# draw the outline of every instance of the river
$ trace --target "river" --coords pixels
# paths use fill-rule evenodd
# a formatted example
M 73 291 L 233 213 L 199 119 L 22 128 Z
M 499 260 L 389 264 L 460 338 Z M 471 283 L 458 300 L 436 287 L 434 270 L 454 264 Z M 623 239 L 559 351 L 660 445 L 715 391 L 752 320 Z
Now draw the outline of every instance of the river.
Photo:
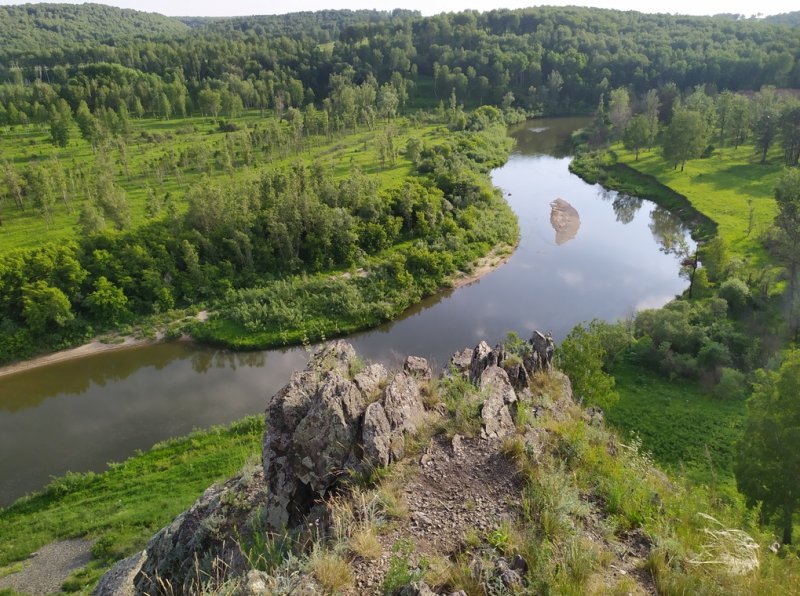
M 520 220 L 521 244 L 507 263 L 470 285 L 442 292 L 409 309 L 400 319 L 348 338 L 363 356 L 393 364 L 406 354 L 424 355 L 437 365 L 444 365 L 452 353 L 486 338 L 492 345 L 513 329 L 527 338 L 534 328 L 552 332 L 558 341 L 578 322 L 599 318 L 609 320 L 631 316 L 639 309 L 662 306 L 687 285 L 679 276 L 679 263 L 669 246 L 679 235 L 692 242 L 676 217 L 649 202 L 590 186 L 568 171 L 569 158 L 561 149 L 572 131 L 588 122 L 584 118 L 533 120 L 510 129 L 517 146 L 506 165 L 492 172 L 493 183 L 503 190 Z M 43 487 L 51 477 L 70 471 L 102 471 L 108 462 L 121 460 L 164 439 L 264 411 L 267 400 L 308 357 L 303 347 L 238 354 L 181 343 L 166 343 L 110 352 L 38 368 L 0 378 L 0 506 L 8 505 L 20 496 Z M 560 198 L 555 212 L 550 204 Z

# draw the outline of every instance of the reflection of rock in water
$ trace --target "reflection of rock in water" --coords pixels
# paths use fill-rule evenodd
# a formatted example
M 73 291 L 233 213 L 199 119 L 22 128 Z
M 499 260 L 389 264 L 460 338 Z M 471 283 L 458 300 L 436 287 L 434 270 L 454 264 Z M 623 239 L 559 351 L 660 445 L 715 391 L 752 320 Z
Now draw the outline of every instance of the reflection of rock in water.
M 551 213 L 550 220 L 553 227 L 556 232 L 556 236 L 555 240 L 557 245 L 561 245 L 575 238 L 580 227 L 580 218 L 576 209 L 569 202 L 559 198 L 550 203 L 551 207 Z

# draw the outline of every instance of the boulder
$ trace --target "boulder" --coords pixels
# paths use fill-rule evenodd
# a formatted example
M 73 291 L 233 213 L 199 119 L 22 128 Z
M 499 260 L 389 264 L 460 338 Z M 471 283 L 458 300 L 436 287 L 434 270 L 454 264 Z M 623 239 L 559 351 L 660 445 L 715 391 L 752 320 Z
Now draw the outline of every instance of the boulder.
M 380 395 L 382 386 L 388 377 L 388 372 L 382 364 L 376 363 L 369 365 L 354 376 L 353 381 L 367 401 L 372 401 Z
M 490 347 L 485 341 L 481 341 L 473 350 L 472 356 L 469 368 L 469 377 L 471 382 L 476 383 L 480 380 L 482 372 L 489 366 L 489 359 L 492 351 Z
M 366 406 L 364 398 L 354 383 L 341 376 L 338 371 L 331 371 L 326 376 L 320 386 L 305 417 L 298 424 L 293 435 L 292 448 L 289 458 L 294 464 L 294 471 L 298 480 L 309 487 L 320 496 L 324 495 L 339 473 L 344 469 L 352 450 L 358 439 L 359 419 Z
M 390 462 L 392 450 L 392 430 L 384 409 L 380 403 L 371 403 L 365 410 L 362 432 L 362 439 L 364 458 L 371 466 L 386 466 Z
M 92 593 L 93 596 L 133 596 L 135 592 L 134 580 L 147 558 L 146 551 L 142 551 L 127 558 L 117 562 L 111 569 L 104 574 Z
M 335 370 L 344 376 L 349 376 L 351 367 L 357 355 L 352 345 L 343 340 L 336 340 L 322 345 L 314 354 L 307 365 L 306 370 L 325 372 Z
M 551 333 L 543 334 L 536 329 L 531 336 L 530 343 L 533 349 L 529 372 L 532 373 L 540 371 L 548 371 L 552 370 L 552 360 L 555 348 L 555 344 Z
M 488 438 L 500 438 L 513 434 L 516 430 L 509 406 L 518 400 L 505 370 L 497 366 L 491 366 L 482 373 L 480 381 L 480 387 L 487 395 L 482 407 L 481 412 L 483 423 L 483 434 Z
M 513 387 L 517 390 L 522 390 L 527 389 L 530 385 L 530 380 L 529 375 L 523 363 L 517 360 L 513 362 L 507 358 L 503 363 L 503 367 L 506 371 Z
M 450 376 L 452 370 L 464 376 L 468 375 L 474 352 L 472 349 L 466 349 L 460 352 L 457 352 L 451 357 L 448 368 L 444 372 L 445 376 Z
M 425 358 L 413 356 L 408 356 L 405 361 L 404 366 L 404 371 L 415 378 L 420 381 L 429 381 L 432 377 L 432 371 Z
M 360 438 L 360 419 L 366 407 L 365 396 L 357 384 L 347 378 L 356 353 L 350 344 L 340 341 L 324 346 L 311 359 L 305 371 L 293 374 L 287 385 L 271 398 L 267 410 L 265 431 L 263 441 L 263 467 L 268 494 L 265 506 L 267 527 L 281 532 L 286 526 L 302 519 L 316 497 L 324 494 L 353 459 L 353 450 Z M 380 377 L 380 369 L 370 369 L 362 379 L 362 386 L 366 387 L 369 381 Z
M 415 432 L 419 424 L 423 421 L 425 412 L 418 385 L 414 378 L 404 373 L 397 373 L 386 389 L 383 406 L 392 429 L 407 432 Z

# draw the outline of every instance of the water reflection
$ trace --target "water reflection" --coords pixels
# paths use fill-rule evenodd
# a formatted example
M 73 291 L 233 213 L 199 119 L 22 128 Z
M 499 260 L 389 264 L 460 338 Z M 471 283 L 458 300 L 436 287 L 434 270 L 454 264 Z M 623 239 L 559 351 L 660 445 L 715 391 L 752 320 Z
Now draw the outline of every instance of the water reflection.
M 580 227 L 580 218 L 576 209 L 569 202 L 559 198 L 550 203 L 551 209 L 550 222 L 556 233 L 555 242 L 559 246 L 575 238 Z

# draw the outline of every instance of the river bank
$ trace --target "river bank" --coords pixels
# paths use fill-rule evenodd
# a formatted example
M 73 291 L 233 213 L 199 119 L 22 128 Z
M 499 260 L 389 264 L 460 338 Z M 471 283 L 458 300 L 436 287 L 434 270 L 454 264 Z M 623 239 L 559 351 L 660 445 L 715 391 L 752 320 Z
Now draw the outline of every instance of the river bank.
M 166 341 L 166 329 L 158 329 L 154 337 L 144 338 L 130 335 L 98 338 L 80 346 L 39 356 L 0 367 L 0 379 L 12 375 L 51 365 L 107 353 L 151 345 Z M 475 283 L 509 261 L 519 243 L 514 245 L 502 244 L 495 247 L 486 255 L 475 262 L 469 272 L 461 272 L 455 276 L 448 285 L 440 290 L 457 289 Z M 179 337 L 167 341 L 188 342 L 197 341 L 191 334 L 183 334 Z M 208 321 L 209 311 L 203 310 L 196 315 L 195 319 L 199 324 Z M 300 345 L 300 341 L 293 345 Z M 236 349 L 234 345 L 229 348 Z

